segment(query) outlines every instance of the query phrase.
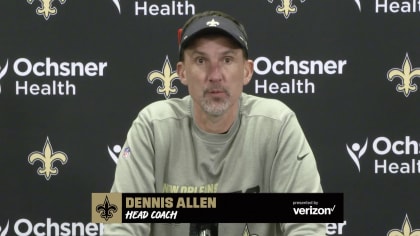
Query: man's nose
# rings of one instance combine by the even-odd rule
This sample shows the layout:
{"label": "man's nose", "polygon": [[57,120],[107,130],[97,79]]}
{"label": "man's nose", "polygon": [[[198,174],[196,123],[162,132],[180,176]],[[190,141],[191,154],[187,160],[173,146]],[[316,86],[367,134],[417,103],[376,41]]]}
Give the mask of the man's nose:
{"label": "man's nose", "polygon": [[209,70],[209,80],[212,82],[218,82],[222,80],[222,72],[221,67],[219,63],[213,62],[215,63],[211,63]]}

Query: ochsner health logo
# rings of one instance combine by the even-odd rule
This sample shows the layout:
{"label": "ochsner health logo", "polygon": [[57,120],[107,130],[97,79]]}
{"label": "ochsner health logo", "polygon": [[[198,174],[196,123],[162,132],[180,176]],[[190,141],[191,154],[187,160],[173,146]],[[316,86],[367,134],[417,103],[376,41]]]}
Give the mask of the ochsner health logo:
{"label": "ochsner health logo", "polygon": [[[8,60],[6,60],[6,62],[4,66],[1,66],[0,64],[0,83],[1,81],[1,79],[6,75],[8,68]],[[1,83],[0,84],[0,95],[1,93]]]}
{"label": "ochsner health logo", "polygon": [[118,144],[115,145],[114,144],[111,150],[110,146],[107,147],[108,151],[108,153],[113,161],[116,163],[118,162],[119,155],[122,150],[122,146]]}
{"label": "ochsner health logo", "polygon": [[358,143],[353,143],[350,148],[349,145],[346,145],[348,153],[353,160],[357,167],[360,173],[360,158],[365,154],[367,147],[368,139],[366,139],[366,141],[364,145],[362,146]]}
{"label": "ochsner health logo", "polygon": [[358,7],[359,11],[361,11],[361,5],[360,0],[354,0]]}
{"label": "ochsner health logo", "polygon": [[35,222],[25,218],[20,218],[22,219],[17,219],[14,223],[10,221],[10,229],[9,226],[9,219],[4,229],[2,228],[3,222],[0,222],[0,236],[12,235],[25,236],[30,236],[34,235],[41,236],[53,236],[57,235],[64,236],[83,235],[90,236],[97,236],[103,234],[103,224],[78,222],[60,222],[56,221],[51,218],[48,218],[43,221],[39,222]]}
{"label": "ochsner health logo", "polygon": [[5,227],[3,229],[0,225],[0,236],[6,236],[8,232],[9,226],[9,221],[7,221],[7,223]]}
{"label": "ochsner health logo", "polygon": [[121,9],[120,5],[119,0],[112,0],[116,7],[117,7],[119,14],[121,14]]}
{"label": "ochsner health logo", "polygon": [[86,79],[99,79],[105,76],[108,65],[108,61],[62,60],[59,61],[47,56],[48,57],[37,59],[27,58],[23,57],[4,61],[0,60],[0,92],[11,91],[13,90],[9,88],[5,90],[4,85],[1,89],[1,81],[7,73],[8,80],[15,80],[15,87],[14,91],[16,96],[77,96],[79,81]]}
{"label": "ochsner health logo", "polygon": [[[364,162],[368,160],[373,160],[374,164],[373,172],[376,174],[420,174],[420,159],[417,158],[420,154],[420,142],[408,136],[398,139],[392,139],[384,136],[373,138],[366,138],[364,142],[360,143],[346,144],[347,152],[357,167],[359,172],[361,172],[361,158],[366,155],[368,148],[374,153],[368,157],[363,158]],[[368,140],[374,140],[370,143]]]}
{"label": "ochsner health logo", "polygon": [[[137,16],[177,16],[194,15],[196,11],[196,7],[193,3],[189,3],[188,0],[182,1],[176,1],[174,0],[167,3],[160,3],[163,1],[149,0],[139,1],[135,0],[137,1],[132,1],[133,5],[130,7],[134,8],[128,12],[133,12]],[[122,13],[120,0],[112,0],[112,1],[121,16]]]}

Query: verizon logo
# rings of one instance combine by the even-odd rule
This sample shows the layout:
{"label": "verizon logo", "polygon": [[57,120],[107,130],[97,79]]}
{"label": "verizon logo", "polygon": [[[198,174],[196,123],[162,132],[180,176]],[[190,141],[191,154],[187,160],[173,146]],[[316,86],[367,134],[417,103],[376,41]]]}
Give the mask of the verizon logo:
{"label": "verizon logo", "polygon": [[323,208],[308,206],[310,207],[300,207],[298,208],[294,207],[293,210],[295,215],[332,215],[333,211],[334,212],[336,205],[332,206],[334,207],[328,208]]}

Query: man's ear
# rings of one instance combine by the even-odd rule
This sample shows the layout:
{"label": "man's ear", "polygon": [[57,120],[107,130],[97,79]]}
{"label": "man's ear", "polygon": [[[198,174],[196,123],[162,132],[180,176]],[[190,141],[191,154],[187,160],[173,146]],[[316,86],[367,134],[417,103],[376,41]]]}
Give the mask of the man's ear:
{"label": "man's ear", "polygon": [[244,71],[244,79],[243,84],[246,85],[249,83],[253,75],[254,69],[254,64],[252,60],[248,60],[245,62]]}
{"label": "man's ear", "polygon": [[178,62],[176,66],[176,70],[179,78],[182,84],[187,85],[187,81],[185,73],[185,67],[183,62]]}

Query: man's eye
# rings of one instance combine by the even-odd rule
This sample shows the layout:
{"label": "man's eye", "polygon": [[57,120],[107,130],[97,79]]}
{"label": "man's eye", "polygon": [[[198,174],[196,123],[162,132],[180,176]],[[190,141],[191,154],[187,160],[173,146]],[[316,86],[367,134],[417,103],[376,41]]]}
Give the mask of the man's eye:
{"label": "man's eye", "polygon": [[196,62],[200,64],[204,63],[204,59],[202,58],[198,58],[197,57]]}
{"label": "man's eye", "polygon": [[232,62],[232,58],[228,57],[227,56],[224,60],[225,63],[229,63]]}

